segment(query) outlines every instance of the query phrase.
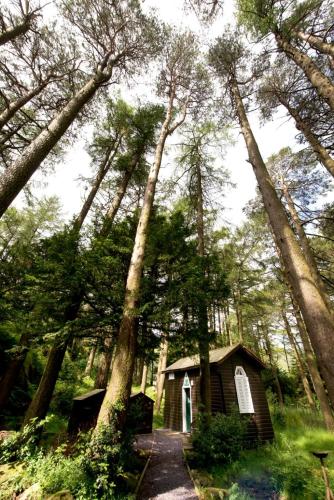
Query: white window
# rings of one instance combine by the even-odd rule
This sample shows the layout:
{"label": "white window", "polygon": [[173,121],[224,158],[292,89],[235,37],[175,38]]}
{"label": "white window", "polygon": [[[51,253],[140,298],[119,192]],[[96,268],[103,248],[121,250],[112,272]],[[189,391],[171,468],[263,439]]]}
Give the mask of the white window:
{"label": "white window", "polygon": [[245,414],[243,413],[249,414],[254,413],[254,408],[248,378],[243,367],[237,365],[235,372],[235,382],[238,402],[239,408],[240,413]]}
{"label": "white window", "polygon": [[175,374],[174,372],[170,372],[168,375],[168,380],[174,380],[175,378]]}

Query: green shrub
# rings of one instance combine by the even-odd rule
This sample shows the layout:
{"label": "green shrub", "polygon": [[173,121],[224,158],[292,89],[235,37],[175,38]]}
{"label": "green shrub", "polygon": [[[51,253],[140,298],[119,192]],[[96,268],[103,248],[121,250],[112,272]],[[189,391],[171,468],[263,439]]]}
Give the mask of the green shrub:
{"label": "green shrub", "polygon": [[19,460],[24,460],[28,459],[36,453],[40,433],[44,425],[49,419],[39,421],[34,419],[20,431],[11,435],[0,444],[0,464],[10,463]]}
{"label": "green shrub", "polygon": [[230,463],[238,458],[241,451],[245,446],[246,434],[247,433],[248,419],[241,416],[237,411],[233,411],[231,415],[227,415],[219,413],[212,417],[209,427],[200,419],[198,427],[194,432],[192,438],[193,450],[194,448],[193,458],[197,466],[207,466],[208,464],[225,463]]}

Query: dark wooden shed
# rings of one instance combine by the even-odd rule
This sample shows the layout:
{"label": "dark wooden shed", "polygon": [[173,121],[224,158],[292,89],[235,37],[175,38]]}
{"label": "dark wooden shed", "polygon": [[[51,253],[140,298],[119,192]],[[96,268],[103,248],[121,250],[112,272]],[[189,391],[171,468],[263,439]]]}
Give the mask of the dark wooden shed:
{"label": "dark wooden shed", "polygon": [[[104,389],[95,389],[81,396],[79,396],[73,399],[73,404],[68,426],[68,430],[69,434],[74,435],[81,431],[86,431],[93,427],[95,427],[97,419],[104,397],[106,390]],[[129,412],[133,410],[140,416],[137,423],[136,433],[140,434],[152,432],[153,414],[154,401],[142,392],[130,396],[129,404]]]}
{"label": "dark wooden shed", "polygon": [[[241,414],[250,415],[251,421],[249,429],[249,438],[262,441],[272,440],[274,434],[265,391],[261,377],[261,370],[266,367],[261,360],[252,352],[240,344],[210,351],[211,394],[212,400],[212,413],[215,414],[220,412],[228,414],[236,404]],[[178,360],[166,369],[164,422],[166,428],[189,433],[198,413],[199,395],[199,356],[193,356]]]}

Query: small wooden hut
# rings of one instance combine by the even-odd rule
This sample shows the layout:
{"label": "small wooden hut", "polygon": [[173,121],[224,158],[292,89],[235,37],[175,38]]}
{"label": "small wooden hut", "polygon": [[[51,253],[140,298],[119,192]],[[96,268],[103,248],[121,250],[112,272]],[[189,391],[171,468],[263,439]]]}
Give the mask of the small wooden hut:
{"label": "small wooden hut", "polygon": [[[249,415],[251,419],[248,438],[263,441],[271,440],[274,434],[264,387],[261,377],[261,371],[265,366],[258,356],[242,345],[238,344],[233,346],[221,348],[210,351],[211,396],[212,402],[212,413],[215,414],[220,412],[228,414],[233,406],[237,405],[241,414]],[[164,421],[165,427],[182,432],[190,432],[198,412],[199,396],[199,355],[180,359],[166,368]]]}
{"label": "small wooden hut", "polygon": [[[82,431],[86,431],[95,426],[97,421],[97,419],[106,391],[105,389],[95,389],[81,396],[79,396],[73,399],[73,403],[72,410],[68,425],[68,434],[75,435]],[[153,411],[154,401],[142,392],[130,396],[129,405],[129,410],[132,410],[140,415],[140,419],[136,423],[136,434],[152,433]]]}

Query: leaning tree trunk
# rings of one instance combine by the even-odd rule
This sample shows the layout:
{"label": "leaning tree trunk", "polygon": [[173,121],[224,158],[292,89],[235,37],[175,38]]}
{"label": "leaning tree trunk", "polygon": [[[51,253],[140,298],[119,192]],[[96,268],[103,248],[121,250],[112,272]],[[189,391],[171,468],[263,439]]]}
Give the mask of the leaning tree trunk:
{"label": "leaning tree trunk", "polygon": [[[164,147],[167,137],[171,132],[169,128],[172,118],[174,96],[171,95],[165,120],[162,126],[156,149],[154,161],[150,170],[145,191],[144,199],[136,234],[126,285],[126,291],[123,312],[110,383],[98,416],[96,433],[101,425],[110,425],[110,421],[113,415],[117,418],[118,429],[122,429],[125,421],[127,404],[130,396],[135,356],[135,351],[137,338],[135,325],[137,312],[136,312],[140,289],[141,279],[150,217],[152,210],[156,185],[161,164]],[[116,413],[116,407],[119,407],[118,402],[124,410]]]}
{"label": "leaning tree trunk", "polygon": [[319,141],[315,134],[312,132],[311,128],[307,122],[303,120],[297,109],[292,107],[284,97],[279,93],[275,93],[276,96],[281,104],[286,108],[290,115],[294,118],[297,130],[300,130],[313,149],[319,161],[323,164],[330,174],[334,177],[334,159],[330,155],[327,150]]}
{"label": "leaning tree trunk", "polygon": [[147,363],[145,363],[143,369],[141,384],[141,388],[140,391],[145,394],[146,393],[146,389],[148,374],[148,367]]}
{"label": "leaning tree trunk", "polygon": [[9,103],[9,104],[0,114],[0,131],[16,113],[18,111],[26,104],[32,99],[36,96],[46,87],[49,82],[46,81],[32,89],[22,96],[16,100]]}
{"label": "leaning tree trunk", "polygon": [[118,151],[121,141],[121,136],[119,136],[108,148],[103,161],[100,166],[97,173],[90,191],[85,201],[79,214],[75,220],[74,226],[77,231],[80,231],[88,213],[91,208],[96,195],[100,187],[102,182],[107,174]]}
{"label": "leaning tree trunk", "polygon": [[23,22],[6,30],[0,34],[0,46],[3,45],[8,42],[13,40],[18,37],[25,34],[26,33],[31,29],[31,16],[29,16]]}
{"label": "leaning tree trunk", "polygon": [[156,384],[156,403],[155,401],[156,410],[158,413],[160,412],[165,380],[165,374],[164,372],[167,366],[168,345],[168,341],[166,337],[163,337],[161,343],[160,353],[158,365]]}
{"label": "leaning tree trunk", "polygon": [[[65,331],[63,337],[55,341],[50,350],[45,368],[44,369],[39,385],[25,415],[23,425],[28,424],[30,420],[34,418],[41,419],[45,418],[48,411],[55,387],[67,348],[72,337],[71,334]],[[80,306],[82,298],[81,294],[79,292],[73,299],[71,304],[65,314],[65,318],[66,322],[73,321],[77,316]]]}
{"label": "leaning tree trunk", "polygon": [[99,361],[99,367],[96,376],[94,387],[96,389],[106,389],[108,383],[109,375],[111,367],[113,351],[114,344],[113,339],[109,337],[104,340],[103,350],[100,356]]}
{"label": "leaning tree trunk", "polygon": [[42,131],[25,149],[20,157],[9,167],[5,171],[0,178],[0,216],[4,215],[3,214],[53,148],[65,133],[87,102],[93,97],[96,92],[111,76],[111,71],[107,74],[100,72],[94,75],[77,93],[46,127]]}
{"label": "leaning tree trunk", "polygon": [[[205,419],[209,424],[211,413],[211,390],[210,375],[209,342],[208,319],[208,310],[206,301],[203,299],[199,305],[198,314],[199,342],[199,351],[200,373],[199,391],[200,401],[199,409],[203,414]],[[197,247],[197,253],[202,262],[202,269],[203,281],[205,277],[204,261],[205,255],[204,217],[204,206],[203,195],[202,174],[200,164],[197,162],[196,167],[197,201],[196,205]]]}
{"label": "leaning tree trunk", "polygon": [[296,48],[280,33],[274,33],[278,48],[284,52],[286,56],[295,62],[303,71],[317,92],[320,97],[324,99],[329,105],[333,112],[334,110],[334,86],[330,79],[326,75],[322,73],[318,67],[310,57]]}
{"label": "leaning tree trunk", "polygon": [[301,359],[299,351],[297,347],[295,339],[293,334],[286,314],[283,308],[281,312],[282,317],[285,327],[286,332],[288,336],[290,344],[295,354],[296,363],[304,389],[305,394],[307,398],[309,405],[312,411],[315,411],[316,408],[309,382],[305,371],[302,359]]}
{"label": "leaning tree trunk", "polygon": [[251,129],[239,90],[237,82],[233,79],[231,88],[235,101],[239,120],[248,151],[250,162],[253,167],[262,196],[263,202],[279,247],[287,274],[293,290],[293,294],[302,313],[312,345],[322,372],[332,405],[334,401],[334,345],[333,341],[334,329],[334,322],[332,316],[312,275],[311,271],[294,234],[291,228],[283,206],[276,193],[273,182],[268,172]]}
{"label": "leaning tree trunk", "polygon": [[20,339],[18,348],[16,350],[15,354],[11,355],[11,357],[9,361],[5,371],[0,381],[0,410],[6,407],[9,397],[24,364],[28,350],[29,350],[30,338],[28,333],[23,333]]}
{"label": "leaning tree trunk", "polygon": [[305,33],[301,31],[294,31],[293,34],[297,36],[300,40],[306,42],[312,47],[322,53],[330,56],[334,59],[334,44],[326,42],[320,37],[310,34]]}
{"label": "leaning tree trunk", "polygon": [[306,260],[309,266],[313,278],[322,294],[323,298],[327,305],[328,309],[332,312],[331,303],[326,290],[325,286],[321,277],[307,237],[306,235],[298,214],[296,210],[295,205],[284,179],[282,179],[282,192],[285,199],[287,203],[287,208],[289,213],[291,217],[299,239],[300,244],[304,254]]}
{"label": "leaning tree trunk", "polygon": [[296,319],[298,329],[302,342],[305,355],[305,359],[313,384],[316,395],[319,402],[321,412],[323,416],[326,427],[329,431],[334,431],[334,417],[324,385],[317,364],[302,317],[298,307],[292,295],[291,296],[291,300],[293,307],[294,315]]}
{"label": "leaning tree trunk", "polygon": [[116,193],[110,206],[105,217],[103,225],[100,232],[100,236],[104,237],[108,235],[119,208],[125,195],[130,180],[144,152],[144,147],[141,147],[134,155],[128,167],[123,174],[120,180]]}

